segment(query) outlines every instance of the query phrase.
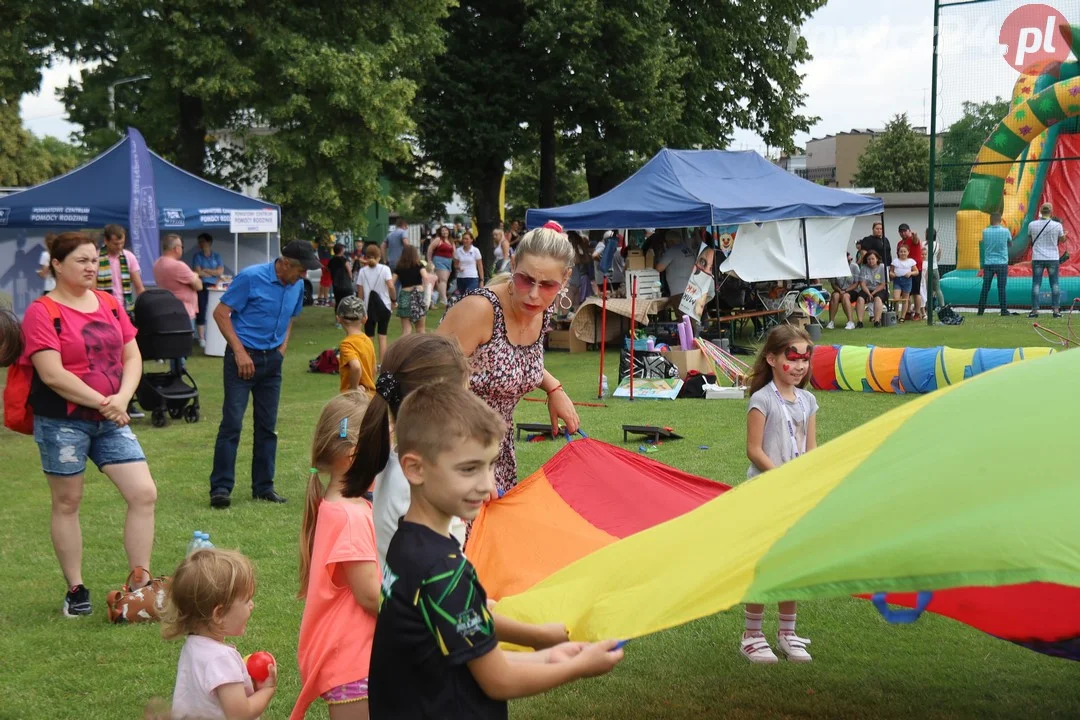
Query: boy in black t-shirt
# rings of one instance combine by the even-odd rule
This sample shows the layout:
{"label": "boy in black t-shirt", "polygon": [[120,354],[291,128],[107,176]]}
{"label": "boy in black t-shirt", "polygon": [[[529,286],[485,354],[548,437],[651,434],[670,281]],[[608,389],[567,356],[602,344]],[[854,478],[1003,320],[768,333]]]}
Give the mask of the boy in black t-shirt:
{"label": "boy in black t-shirt", "polygon": [[334,253],[328,263],[328,270],[331,277],[334,299],[334,306],[337,307],[344,298],[355,294],[352,279],[352,271],[348,258],[344,255],[345,246],[338,242],[333,249]]}
{"label": "boy in black t-shirt", "polygon": [[458,386],[443,384],[415,389],[404,400],[397,415],[396,438],[401,468],[411,486],[411,504],[390,544],[383,569],[382,599],[373,642],[370,677],[370,717],[403,720],[415,718],[508,718],[507,700],[543,692],[575,679],[600,675],[611,670],[623,657],[614,640],[593,644],[568,642],[536,653],[507,653],[498,648],[494,621],[475,571],[448,530],[452,516],[473,520],[494,490],[494,467],[506,423],[478,397]]}

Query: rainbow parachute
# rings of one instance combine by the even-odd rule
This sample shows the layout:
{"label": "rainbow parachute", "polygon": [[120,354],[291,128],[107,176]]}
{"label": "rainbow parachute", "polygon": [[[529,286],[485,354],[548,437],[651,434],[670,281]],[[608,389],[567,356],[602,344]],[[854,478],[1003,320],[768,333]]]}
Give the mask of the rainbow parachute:
{"label": "rainbow parachute", "polygon": [[1080,397],[1075,379],[1080,369],[1080,353],[1061,353],[1041,360],[1014,364],[914,400],[780,468],[728,491],[669,469],[646,474],[642,459],[594,441],[575,441],[526,482],[486,508],[475,524],[467,550],[484,583],[500,595],[499,612],[530,622],[565,621],[575,639],[632,638],[679,625],[744,603],[887,593],[889,602],[914,605],[919,591],[931,610],[1042,652],[1080,660],[1080,490],[1070,449],[1074,433],[1066,419]]}

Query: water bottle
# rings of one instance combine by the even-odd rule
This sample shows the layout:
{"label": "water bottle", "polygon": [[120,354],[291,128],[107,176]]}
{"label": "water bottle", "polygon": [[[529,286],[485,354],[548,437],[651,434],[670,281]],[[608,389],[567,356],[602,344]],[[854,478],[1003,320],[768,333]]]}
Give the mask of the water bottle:
{"label": "water bottle", "polygon": [[197,550],[207,548],[212,548],[215,546],[210,542],[210,538],[209,534],[202,531],[194,531],[192,538],[188,545],[187,552],[188,555]]}
{"label": "water bottle", "polygon": [[203,533],[200,531],[194,531],[192,537],[192,538],[189,542],[186,553],[188,555],[202,547],[202,537]]}
{"label": "water bottle", "polygon": [[609,388],[608,383],[607,376],[602,374],[601,381],[601,393],[604,398],[608,395]]}

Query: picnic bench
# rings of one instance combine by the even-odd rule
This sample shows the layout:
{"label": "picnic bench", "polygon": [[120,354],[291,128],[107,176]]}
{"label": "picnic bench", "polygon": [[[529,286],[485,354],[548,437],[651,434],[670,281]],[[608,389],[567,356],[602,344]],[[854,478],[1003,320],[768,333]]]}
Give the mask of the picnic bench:
{"label": "picnic bench", "polygon": [[718,325],[728,324],[732,328],[729,332],[731,337],[735,337],[737,325],[740,332],[747,322],[757,318],[763,319],[764,328],[766,331],[774,325],[779,324],[781,317],[787,313],[782,307],[776,309],[745,312],[732,315],[719,317],[717,320]]}

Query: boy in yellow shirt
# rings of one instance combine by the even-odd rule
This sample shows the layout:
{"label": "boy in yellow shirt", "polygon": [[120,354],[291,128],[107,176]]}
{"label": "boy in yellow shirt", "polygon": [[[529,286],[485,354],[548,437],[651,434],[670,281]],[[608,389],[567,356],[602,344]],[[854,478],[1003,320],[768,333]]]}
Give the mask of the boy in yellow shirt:
{"label": "boy in yellow shirt", "polygon": [[370,393],[375,392],[375,375],[376,363],[374,346],[371,340],[364,332],[366,313],[363,299],[355,295],[342,299],[337,308],[337,320],[347,334],[339,345],[339,357],[340,391],[344,392],[363,387]]}

